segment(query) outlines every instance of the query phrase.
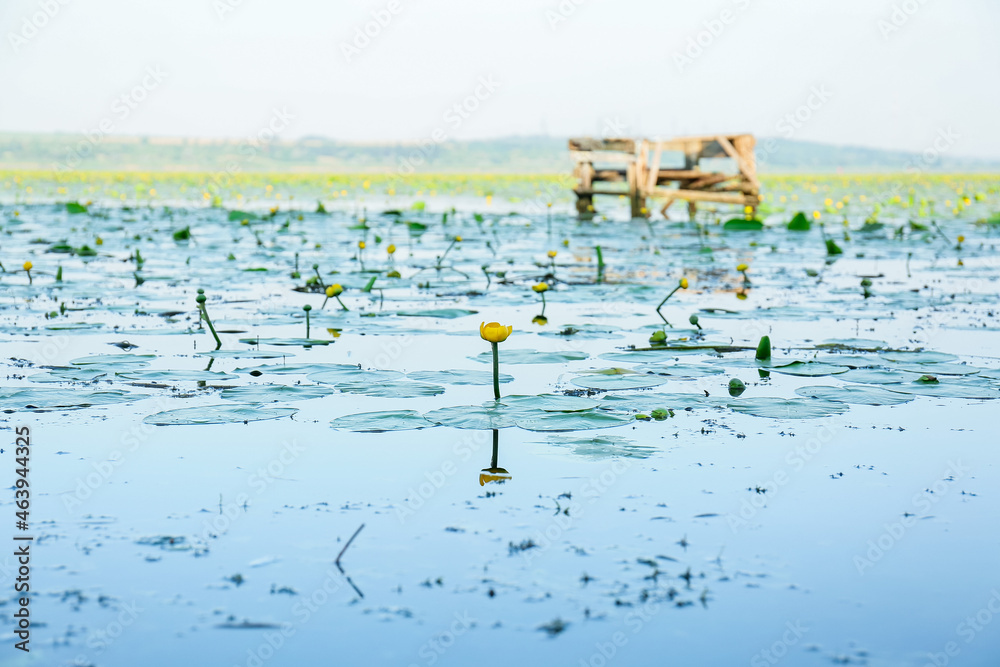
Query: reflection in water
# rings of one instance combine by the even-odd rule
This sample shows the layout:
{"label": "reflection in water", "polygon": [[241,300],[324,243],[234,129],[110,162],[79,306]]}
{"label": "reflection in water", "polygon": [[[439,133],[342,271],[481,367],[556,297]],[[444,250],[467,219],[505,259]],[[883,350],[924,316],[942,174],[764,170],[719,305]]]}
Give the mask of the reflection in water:
{"label": "reflection in water", "polygon": [[499,429],[493,429],[493,441],[492,458],[490,467],[481,471],[479,478],[481,487],[487,483],[495,483],[502,484],[511,479],[511,475],[506,469],[498,467],[498,453]]}

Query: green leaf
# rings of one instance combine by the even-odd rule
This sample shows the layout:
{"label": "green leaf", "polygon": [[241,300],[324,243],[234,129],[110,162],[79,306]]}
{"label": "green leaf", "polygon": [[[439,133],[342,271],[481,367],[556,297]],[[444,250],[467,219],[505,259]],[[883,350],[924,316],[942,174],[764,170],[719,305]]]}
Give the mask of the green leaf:
{"label": "green leaf", "polygon": [[174,241],[183,241],[190,240],[191,236],[190,225],[183,228],[174,232],[172,236]]}
{"label": "green leaf", "polygon": [[756,351],[755,358],[760,361],[770,361],[772,353],[771,348],[771,343],[769,337],[765,335],[761,337]]}
{"label": "green leaf", "polygon": [[500,404],[491,403],[487,406],[483,405],[455,406],[438,409],[424,414],[424,418],[433,423],[445,426],[462,429],[483,430],[500,429],[516,426],[515,417],[524,415],[516,409]]}
{"label": "green leaf", "polygon": [[402,317],[425,317],[441,319],[453,319],[473,315],[478,313],[478,311],[458,308],[442,308],[440,309],[434,309],[410,311],[399,311],[395,314]]}
{"label": "green leaf", "polygon": [[913,397],[879,387],[851,386],[836,387],[830,386],[808,386],[795,389],[795,393],[804,397],[836,401],[851,404],[857,404],[878,406],[902,404],[911,401]]}
{"label": "green leaf", "polygon": [[406,381],[398,381],[383,384],[375,383],[368,379],[363,380],[339,383],[335,385],[337,390],[348,393],[385,398],[413,398],[439,395],[446,391],[443,387],[436,385]]}
{"label": "green leaf", "polygon": [[69,214],[83,214],[88,213],[88,207],[77,202],[67,202],[66,205],[66,209]]}
{"label": "green leaf", "polygon": [[234,423],[277,419],[293,415],[299,411],[294,408],[265,408],[254,405],[211,405],[209,406],[190,407],[165,411],[150,415],[143,419],[144,423],[155,425],[196,425]]}
{"label": "green leaf", "polygon": [[377,432],[410,430],[428,428],[437,425],[425,419],[417,412],[410,410],[397,410],[393,411],[384,411],[360,413],[342,416],[330,422],[333,428],[360,432]]}
{"label": "green leaf", "polygon": [[737,412],[754,416],[781,419],[804,419],[825,417],[845,412],[849,409],[844,403],[818,399],[787,399],[772,397],[758,397],[729,402],[728,407]]}
{"label": "green leaf", "polygon": [[329,388],[315,385],[296,385],[292,386],[272,384],[254,384],[224,389],[221,393],[221,398],[246,403],[265,403],[272,402],[306,400],[323,397],[332,394],[333,390]]}
{"label": "green leaf", "polygon": [[793,217],[787,226],[787,229],[791,231],[807,231],[811,230],[811,223],[807,218],[803,212],[798,212]]}
{"label": "green leaf", "polygon": [[[414,381],[450,385],[491,385],[493,381],[493,371],[452,369],[436,371],[432,370],[407,373],[408,378]],[[499,377],[500,383],[509,383],[515,378],[502,372]]]}
{"label": "green leaf", "polygon": [[727,221],[723,226],[724,231],[759,231],[763,230],[763,222],[755,219],[748,220],[744,218],[734,218]]}
{"label": "green leaf", "polygon": [[231,210],[228,214],[228,220],[231,221],[254,220],[258,219],[259,216],[255,213],[237,210]]}
{"label": "green leaf", "polygon": [[[501,345],[499,354],[500,364],[539,364],[560,363],[581,360],[588,358],[588,353],[575,351],[565,352],[549,352],[526,349],[504,349]],[[469,357],[474,360],[485,363],[492,363],[492,352],[484,352],[474,357]]]}
{"label": "green leaf", "polygon": [[586,411],[585,412],[563,413],[546,413],[539,415],[519,417],[515,420],[517,426],[526,430],[537,431],[571,431],[610,428],[627,424],[634,422],[633,416],[604,412]]}

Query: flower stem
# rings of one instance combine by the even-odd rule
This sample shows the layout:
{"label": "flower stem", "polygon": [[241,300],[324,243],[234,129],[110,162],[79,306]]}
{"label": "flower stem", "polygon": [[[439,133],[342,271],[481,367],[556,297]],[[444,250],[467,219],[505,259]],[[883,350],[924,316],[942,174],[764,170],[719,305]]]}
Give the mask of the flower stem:
{"label": "flower stem", "polygon": [[217,344],[216,350],[221,349],[222,343],[215,329],[213,324],[210,319],[207,312],[207,308],[202,304],[200,309],[202,317],[204,321],[208,326]]}
{"label": "flower stem", "polygon": [[540,295],[542,300],[543,306],[541,313],[541,317],[542,315],[544,317],[546,306],[546,300],[544,294],[544,292],[541,292]]}
{"label": "flower stem", "polygon": [[493,383],[495,400],[499,400],[501,399],[499,384],[499,368],[498,345],[496,342],[491,343],[493,359]]}

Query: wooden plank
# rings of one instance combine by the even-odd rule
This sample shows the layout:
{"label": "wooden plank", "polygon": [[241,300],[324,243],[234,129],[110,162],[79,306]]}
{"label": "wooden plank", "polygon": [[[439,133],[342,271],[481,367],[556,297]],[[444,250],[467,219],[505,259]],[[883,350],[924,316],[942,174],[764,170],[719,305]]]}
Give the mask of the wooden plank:
{"label": "wooden plank", "polygon": [[746,198],[745,194],[733,192],[717,192],[701,190],[691,190],[673,189],[657,187],[648,195],[659,198],[661,197],[691,201],[709,201],[721,203],[726,203],[743,204]]}
{"label": "wooden plank", "polygon": [[648,175],[645,184],[645,190],[649,191],[655,188],[660,174],[660,166],[662,154],[662,149],[658,144],[654,150],[654,154],[652,162],[648,171]]}
{"label": "wooden plank", "polygon": [[623,163],[624,164],[630,163],[635,161],[635,155],[630,153],[612,152],[573,151],[570,155],[571,159],[575,162]]}
{"label": "wooden plank", "polygon": [[740,175],[734,174],[711,173],[702,178],[688,182],[684,185],[684,189],[694,190],[703,189],[736,178]]}
{"label": "wooden plank", "polygon": [[726,137],[718,136],[716,140],[729,156],[737,163],[739,170],[743,175],[755,188],[760,189],[760,184],[755,175],[755,168],[746,162],[743,157]]}
{"label": "wooden plank", "polygon": [[624,182],[626,179],[626,169],[599,170],[594,171],[592,181],[617,182]]}
{"label": "wooden plank", "polygon": [[589,137],[569,138],[569,151],[615,151],[620,152],[635,153],[635,140],[627,138],[619,138],[601,139]]}

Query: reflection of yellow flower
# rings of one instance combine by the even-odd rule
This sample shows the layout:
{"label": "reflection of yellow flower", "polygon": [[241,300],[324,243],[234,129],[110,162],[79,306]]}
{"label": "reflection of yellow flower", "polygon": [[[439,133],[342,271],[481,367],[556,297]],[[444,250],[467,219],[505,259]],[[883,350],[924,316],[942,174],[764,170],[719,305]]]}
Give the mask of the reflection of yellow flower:
{"label": "reflection of yellow flower", "polygon": [[745,263],[741,263],[736,267],[738,271],[742,272],[746,272],[749,268],[748,264]]}
{"label": "reflection of yellow flower", "polygon": [[23,265],[23,269],[26,271],[30,271],[33,267],[33,265],[31,261],[25,261]]}
{"label": "reflection of yellow flower", "polygon": [[557,251],[553,250],[549,250],[547,254],[548,258],[555,258],[557,255]]}
{"label": "reflection of yellow flower", "polygon": [[546,282],[541,282],[532,286],[532,288],[535,292],[540,293],[548,291],[549,287]]}
{"label": "reflection of yellow flower", "polygon": [[386,249],[387,253],[390,255],[394,254],[396,250],[396,246],[394,244],[390,244]]}
{"label": "reflection of yellow flower", "polygon": [[746,293],[744,292],[738,292],[736,295],[737,299],[741,300],[745,300],[748,298]]}
{"label": "reflection of yellow flower", "polygon": [[532,319],[532,323],[541,326],[545,326],[548,322],[548,318],[539,314]]}
{"label": "reflection of yellow flower", "polygon": [[511,474],[505,469],[499,468],[482,469],[479,479],[481,486],[483,486],[487,483],[503,483],[511,479]]}
{"label": "reflection of yellow flower", "polygon": [[326,287],[326,294],[327,298],[332,298],[340,295],[343,291],[343,287],[339,284],[334,284]]}
{"label": "reflection of yellow flower", "polygon": [[682,289],[687,289],[689,284],[687,278],[681,278],[679,282],[679,287]]}
{"label": "reflection of yellow flower", "polygon": [[496,322],[481,323],[480,330],[481,338],[492,343],[499,343],[505,341],[512,332],[513,328],[512,325],[502,325]]}

